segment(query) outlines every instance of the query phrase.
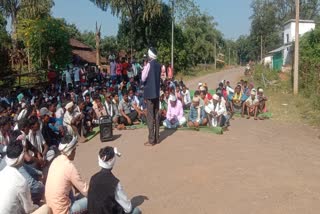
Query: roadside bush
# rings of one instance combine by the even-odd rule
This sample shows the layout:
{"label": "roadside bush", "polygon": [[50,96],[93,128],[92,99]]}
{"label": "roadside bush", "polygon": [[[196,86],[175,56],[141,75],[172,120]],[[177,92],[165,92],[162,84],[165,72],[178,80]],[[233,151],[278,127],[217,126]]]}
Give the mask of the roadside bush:
{"label": "roadside bush", "polygon": [[318,108],[320,108],[320,29],[318,26],[315,30],[310,32],[302,37],[300,45],[300,57],[299,78],[299,82],[300,90],[303,94],[303,95],[312,100],[313,104]]}

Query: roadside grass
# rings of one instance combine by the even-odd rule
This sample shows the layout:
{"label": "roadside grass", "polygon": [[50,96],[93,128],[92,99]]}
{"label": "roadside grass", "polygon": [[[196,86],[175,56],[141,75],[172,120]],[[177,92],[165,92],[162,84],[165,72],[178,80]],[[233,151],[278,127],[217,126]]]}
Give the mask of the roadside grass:
{"label": "roadside grass", "polygon": [[188,81],[189,80],[196,77],[205,76],[205,75],[221,71],[222,70],[228,68],[228,67],[219,68],[215,69],[213,64],[202,64],[197,66],[186,70],[175,75],[175,79],[178,80]]}
{"label": "roadside grass", "polygon": [[283,121],[293,123],[302,123],[307,124],[318,127],[320,126],[320,109],[316,109],[313,104],[311,100],[302,95],[302,92],[296,96],[293,95],[292,87],[291,74],[289,73],[281,73],[270,70],[265,69],[262,71],[270,84],[267,84],[267,87],[263,87],[264,85],[259,68],[257,68],[258,72],[254,73],[253,78],[254,78],[255,86],[257,87],[261,86],[261,87],[265,88],[265,94],[268,98],[267,106],[268,110],[272,113],[272,120]]}

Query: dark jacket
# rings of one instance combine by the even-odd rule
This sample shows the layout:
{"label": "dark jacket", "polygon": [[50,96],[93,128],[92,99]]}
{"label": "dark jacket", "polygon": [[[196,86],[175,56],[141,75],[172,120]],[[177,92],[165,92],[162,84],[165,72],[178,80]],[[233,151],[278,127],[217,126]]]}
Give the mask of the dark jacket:
{"label": "dark jacket", "polygon": [[124,209],[120,206],[115,199],[115,194],[116,188],[119,182],[119,181],[113,174],[110,170],[104,169],[100,169],[102,170],[92,176],[89,186],[88,195],[88,212],[91,214],[122,214]]}
{"label": "dark jacket", "polygon": [[155,99],[160,97],[160,87],[161,65],[155,60],[153,60],[149,62],[150,64],[150,68],[147,79],[146,80],[144,83],[144,98],[147,99]]}

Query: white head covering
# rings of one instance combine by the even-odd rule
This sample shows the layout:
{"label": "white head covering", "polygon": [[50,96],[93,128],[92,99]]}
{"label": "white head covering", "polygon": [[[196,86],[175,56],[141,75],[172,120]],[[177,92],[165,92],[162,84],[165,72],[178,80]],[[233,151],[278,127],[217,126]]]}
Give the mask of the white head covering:
{"label": "white head covering", "polygon": [[169,101],[171,101],[175,102],[177,100],[176,96],[171,94],[169,97]]}
{"label": "white head covering", "polygon": [[73,136],[72,140],[71,141],[71,142],[64,144],[60,143],[59,146],[59,151],[67,156],[69,156],[75,148],[77,144],[78,137],[77,136]]}
{"label": "white head covering", "polygon": [[65,107],[65,109],[68,109],[73,107],[74,103],[73,102],[69,102]]}
{"label": "white head covering", "polygon": [[216,94],[214,94],[213,97],[214,100],[219,101],[220,97]]}
{"label": "white head covering", "polygon": [[148,51],[148,56],[153,59],[156,59],[157,57],[155,53],[150,49]]}
{"label": "white head covering", "polygon": [[258,92],[263,93],[264,91],[261,87],[258,91]]}
{"label": "white head covering", "polygon": [[206,88],[203,86],[201,86],[200,89],[200,91],[206,91]]}
{"label": "white head covering", "polygon": [[105,161],[105,157],[106,159],[105,155],[103,158],[100,158],[99,154],[98,156],[98,162],[99,166],[105,169],[112,169],[116,161],[116,156],[120,156],[119,157],[121,156],[121,152],[120,154],[115,146],[114,150],[115,156],[111,159],[107,161]]}
{"label": "white head covering", "polygon": [[12,167],[16,166],[22,162],[24,157],[24,152],[23,150],[19,157],[15,158],[9,158],[7,155],[5,158],[6,163],[8,166],[12,166]]}

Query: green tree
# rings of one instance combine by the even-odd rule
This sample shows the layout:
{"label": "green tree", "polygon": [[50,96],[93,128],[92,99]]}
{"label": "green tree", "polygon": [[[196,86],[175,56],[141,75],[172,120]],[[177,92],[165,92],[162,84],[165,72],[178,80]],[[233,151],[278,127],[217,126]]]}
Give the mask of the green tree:
{"label": "green tree", "polygon": [[141,0],[139,1],[135,0],[89,0],[105,11],[110,7],[112,14],[117,16],[121,16],[122,22],[124,22],[130,26],[130,37],[128,41],[130,47],[136,46],[134,38],[134,31],[138,25],[141,20],[140,18],[142,17],[143,21],[148,22],[153,18],[161,13],[161,0]]}
{"label": "green tree", "polygon": [[105,36],[101,41],[101,55],[104,56],[108,56],[110,54],[116,53],[119,48],[117,40],[117,38],[113,36]]}
{"label": "green tree", "polygon": [[39,16],[40,14],[40,17],[44,15],[49,13],[53,5],[53,1],[51,0],[0,0],[0,10],[4,11],[5,16],[10,17],[11,21],[11,24],[12,36],[14,48],[16,48],[17,44],[17,38],[18,16],[30,18],[35,18]]}
{"label": "green tree", "polygon": [[280,32],[282,29],[281,24],[277,18],[277,9],[276,5],[272,2],[267,0],[254,0],[251,6],[253,10],[253,14],[251,17],[252,22],[251,25],[251,29],[250,38],[253,48],[251,56],[255,56],[255,60],[261,59],[261,47],[262,49],[262,57],[267,53],[273,49],[281,45],[281,36]]}
{"label": "green tree", "polygon": [[196,65],[200,63],[210,63],[214,61],[214,44],[216,43],[218,47],[224,45],[221,33],[216,29],[216,24],[213,17],[206,14],[202,14],[198,15],[193,15],[186,18],[182,24],[183,30],[185,35],[187,39],[185,47],[188,47],[187,51],[189,59],[192,63],[192,65]]}
{"label": "green tree", "polygon": [[6,20],[3,15],[1,11],[0,12],[0,71],[1,81],[2,85],[9,86],[13,84],[14,80],[14,78],[8,78],[9,75],[10,77],[11,72],[9,62],[9,53],[8,48],[10,44],[10,39],[9,35],[6,30],[6,26],[7,24]]}
{"label": "green tree", "polygon": [[[118,40],[122,47],[129,49],[131,48],[131,43],[134,50],[140,51],[151,46],[157,47],[158,43],[166,43],[170,41],[171,29],[171,22],[172,18],[171,13],[171,9],[165,4],[161,4],[161,12],[159,15],[152,17],[148,22],[144,21],[142,13],[138,18],[136,22],[136,26],[133,30],[130,24],[130,20],[126,18],[122,18],[119,27],[118,36]],[[134,41],[132,43],[130,41]]]}
{"label": "green tree", "polygon": [[81,33],[80,37],[80,41],[81,41],[87,45],[94,49],[96,45],[95,34],[95,32],[91,31],[83,31],[85,32]]}
{"label": "green tree", "polygon": [[21,30],[19,32],[20,37],[21,37],[30,53],[33,64],[38,68],[46,68],[51,65],[55,65],[61,67],[63,67],[71,61],[71,48],[69,42],[70,37],[67,29],[64,24],[61,20],[50,17],[39,19],[34,20],[28,19],[21,21],[19,26]]}

